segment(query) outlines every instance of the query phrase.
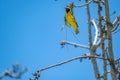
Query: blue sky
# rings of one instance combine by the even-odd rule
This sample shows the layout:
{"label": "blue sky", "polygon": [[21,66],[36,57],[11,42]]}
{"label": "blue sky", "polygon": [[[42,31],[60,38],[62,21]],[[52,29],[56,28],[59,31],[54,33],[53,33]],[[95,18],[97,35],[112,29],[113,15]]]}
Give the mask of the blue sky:
{"label": "blue sky", "polygon": [[[76,48],[72,46],[67,45],[63,48],[61,48],[60,43],[61,40],[66,40],[76,42],[81,44],[88,45],[88,39],[87,34],[88,36],[87,27],[87,22],[86,11],[84,7],[82,8],[75,8],[74,10],[74,14],[76,17],[79,26],[80,34],[76,35],[74,33],[73,29],[66,27],[61,31],[61,27],[64,23],[65,6],[71,2],[73,2],[76,4],[83,4],[84,0],[81,1],[77,0],[60,0],[56,1],[52,0],[0,0],[0,57],[1,55],[0,62],[0,73],[1,75],[4,70],[11,68],[12,64],[19,63],[23,65],[23,67],[28,67],[29,71],[25,74],[23,76],[21,80],[27,80],[31,77],[32,77],[31,73],[32,73],[39,69],[68,59],[82,55],[84,53],[88,53],[89,51],[85,49],[80,48]],[[42,72],[41,76],[41,80],[78,80],[82,79],[87,80],[94,80],[93,69],[91,64],[89,60],[83,60],[83,62],[77,61],[47,70]],[[113,22],[116,17],[120,12],[119,0],[110,0],[110,13],[112,13],[115,9],[116,13],[116,14],[112,16],[111,17],[111,21]],[[119,42],[120,37],[120,33],[116,33],[118,34],[113,35],[113,42],[115,57],[119,57],[120,41]],[[94,3],[92,6],[91,4],[92,15],[92,19],[96,18],[96,14],[97,14],[95,10],[96,5]],[[11,79],[7,77],[2,80],[13,80]],[[74,37],[74,36],[78,37],[79,41]],[[67,35],[67,40],[66,38]]]}

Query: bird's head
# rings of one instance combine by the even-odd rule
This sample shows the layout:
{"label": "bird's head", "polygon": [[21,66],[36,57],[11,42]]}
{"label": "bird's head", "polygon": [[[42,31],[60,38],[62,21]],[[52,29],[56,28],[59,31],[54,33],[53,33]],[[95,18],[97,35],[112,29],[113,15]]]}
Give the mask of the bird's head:
{"label": "bird's head", "polygon": [[67,7],[65,9],[67,13],[71,10],[69,9],[71,8]]}
{"label": "bird's head", "polygon": [[73,1],[72,3],[68,4],[65,9],[68,14],[69,10],[72,14],[72,10],[74,6],[74,5]]}

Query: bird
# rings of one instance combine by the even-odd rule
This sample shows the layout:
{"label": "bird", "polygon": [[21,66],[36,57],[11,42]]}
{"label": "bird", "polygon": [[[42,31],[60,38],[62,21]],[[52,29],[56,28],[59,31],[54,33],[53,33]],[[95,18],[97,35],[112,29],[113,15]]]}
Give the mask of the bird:
{"label": "bird", "polygon": [[66,13],[64,17],[65,21],[65,25],[69,25],[68,26],[73,28],[76,34],[80,33],[79,32],[78,27],[78,25],[72,11],[73,6],[72,8],[70,5],[67,5],[65,9],[66,11]]}

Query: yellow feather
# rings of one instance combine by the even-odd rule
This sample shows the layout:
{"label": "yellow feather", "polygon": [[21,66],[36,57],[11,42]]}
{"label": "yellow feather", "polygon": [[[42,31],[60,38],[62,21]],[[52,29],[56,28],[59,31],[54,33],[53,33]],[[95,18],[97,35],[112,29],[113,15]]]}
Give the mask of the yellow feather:
{"label": "yellow feather", "polygon": [[74,17],[70,11],[68,12],[66,12],[65,17],[65,19],[68,25],[73,28],[76,34],[80,33],[79,32],[77,23]]}

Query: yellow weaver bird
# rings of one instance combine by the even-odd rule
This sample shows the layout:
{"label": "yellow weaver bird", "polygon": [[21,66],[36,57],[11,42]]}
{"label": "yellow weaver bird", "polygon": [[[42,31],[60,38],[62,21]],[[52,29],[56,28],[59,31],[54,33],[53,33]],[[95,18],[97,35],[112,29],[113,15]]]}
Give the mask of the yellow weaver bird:
{"label": "yellow weaver bird", "polygon": [[76,34],[80,33],[79,32],[78,27],[78,25],[76,21],[74,16],[73,15],[72,8],[74,7],[72,5],[74,4],[69,4],[71,5],[66,5],[68,6],[64,9],[66,9],[66,13],[64,19],[65,17],[65,26],[67,22],[68,26],[73,28]]}

